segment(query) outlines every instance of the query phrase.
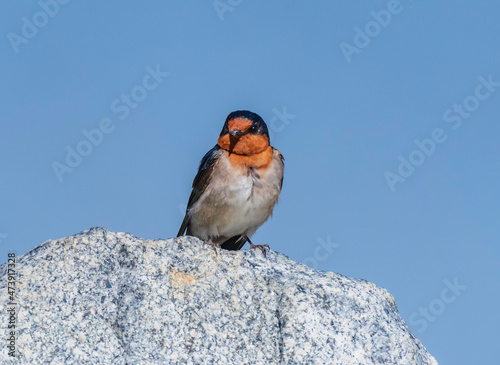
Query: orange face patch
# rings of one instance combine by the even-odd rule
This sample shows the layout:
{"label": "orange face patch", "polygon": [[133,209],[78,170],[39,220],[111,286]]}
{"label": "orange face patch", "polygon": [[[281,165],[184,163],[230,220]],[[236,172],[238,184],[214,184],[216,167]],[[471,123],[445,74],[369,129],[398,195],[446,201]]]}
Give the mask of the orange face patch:
{"label": "orange face patch", "polygon": [[257,135],[247,134],[237,139],[236,143],[231,147],[231,137],[228,135],[221,136],[218,140],[218,145],[232,154],[244,155],[248,156],[260,153],[266,150],[269,146],[269,138],[265,135]]}
{"label": "orange face patch", "polygon": [[234,118],[228,122],[228,127],[229,131],[240,130],[243,132],[247,131],[251,126],[254,123],[250,120],[245,118]]}
{"label": "orange face patch", "polygon": [[268,146],[265,150],[259,153],[251,155],[247,155],[229,154],[229,159],[230,163],[234,166],[245,170],[250,167],[257,169],[262,173],[268,168],[271,163],[273,159],[273,150],[271,146]]}

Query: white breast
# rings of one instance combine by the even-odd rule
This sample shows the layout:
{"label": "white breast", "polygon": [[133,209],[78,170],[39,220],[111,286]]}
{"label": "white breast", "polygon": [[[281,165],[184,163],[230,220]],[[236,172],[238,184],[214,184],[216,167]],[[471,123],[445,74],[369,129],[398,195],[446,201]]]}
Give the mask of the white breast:
{"label": "white breast", "polygon": [[248,176],[241,176],[232,184],[228,186],[228,190],[227,201],[229,217],[229,223],[219,227],[221,236],[230,237],[245,232],[251,236],[258,227],[264,223],[270,216],[277,199],[276,190],[268,178],[259,178],[252,174]]}
{"label": "white breast", "polygon": [[249,170],[247,174],[233,168],[227,159],[220,158],[217,168],[218,172],[213,175],[212,180],[200,199],[190,210],[191,226],[194,234],[205,239],[209,238],[216,242],[220,242],[237,235],[245,234],[249,237],[269,218],[278,199],[281,188],[281,182],[283,171],[283,165],[280,158],[274,159],[267,171]]}

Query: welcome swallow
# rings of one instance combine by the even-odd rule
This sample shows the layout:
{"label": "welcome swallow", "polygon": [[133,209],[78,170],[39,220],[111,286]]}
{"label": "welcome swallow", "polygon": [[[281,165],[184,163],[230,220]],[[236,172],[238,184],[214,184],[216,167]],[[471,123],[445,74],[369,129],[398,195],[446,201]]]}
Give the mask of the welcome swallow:
{"label": "welcome swallow", "polygon": [[263,120],[258,114],[245,110],[239,110],[228,114],[217,143],[202,159],[192,185],[192,190],[184,218],[177,236],[185,234],[195,236],[212,245],[231,250],[239,250],[248,241],[251,248],[259,247],[263,250],[268,245],[254,245],[249,239],[261,225],[270,217],[277,202],[282,188],[284,168],[284,158],[278,150],[270,145],[268,128]]}

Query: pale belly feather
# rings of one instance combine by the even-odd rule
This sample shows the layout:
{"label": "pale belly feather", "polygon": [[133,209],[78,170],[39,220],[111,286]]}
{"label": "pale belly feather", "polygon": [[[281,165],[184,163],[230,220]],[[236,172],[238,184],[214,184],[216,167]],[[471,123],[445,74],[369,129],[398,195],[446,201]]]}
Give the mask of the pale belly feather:
{"label": "pale belly feather", "polygon": [[270,168],[266,174],[253,173],[243,174],[237,171],[231,170],[215,176],[201,198],[190,210],[192,229],[194,234],[205,239],[211,239],[215,242],[222,242],[231,237],[244,234],[250,237],[270,216],[278,199],[280,188],[280,178],[274,173],[274,169]]}

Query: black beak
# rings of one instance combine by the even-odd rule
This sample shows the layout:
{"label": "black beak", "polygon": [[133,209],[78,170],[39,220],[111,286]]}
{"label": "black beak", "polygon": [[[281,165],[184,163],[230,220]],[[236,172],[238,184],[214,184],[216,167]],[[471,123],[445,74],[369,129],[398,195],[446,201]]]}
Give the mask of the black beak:
{"label": "black beak", "polygon": [[231,152],[238,141],[240,137],[244,135],[244,133],[240,130],[234,130],[229,132],[230,142],[230,150]]}
{"label": "black beak", "polygon": [[232,137],[236,137],[238,138],[244,135],[244,133],[240,130],[234,130],[230,132],[230,138]]}

